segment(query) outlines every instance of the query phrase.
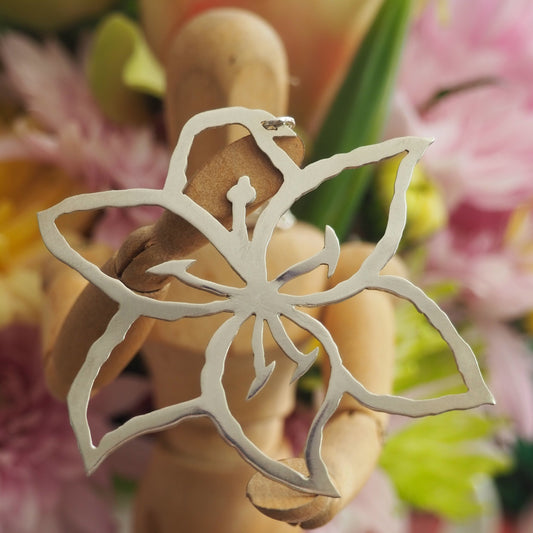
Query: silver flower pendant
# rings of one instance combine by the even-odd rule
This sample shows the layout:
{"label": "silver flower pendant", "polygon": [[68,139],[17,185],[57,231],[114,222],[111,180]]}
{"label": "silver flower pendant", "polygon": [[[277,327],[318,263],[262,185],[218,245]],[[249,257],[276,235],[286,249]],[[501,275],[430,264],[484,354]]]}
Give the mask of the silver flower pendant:
{"label": "silver flower pendant", "polygon": [[[416,417],[457,409],[467,409],[494,401],[484,382],[472,350],[458,333],[444,312],[420,289],[403,278],[379,273],[396,252],[406,221],[406,193],[413,169],[431,141],[423,138],[404,137],[362,147],[315,162],[301,170],[274,141],[275,136],[293,136],[290,122],[263,111],[240,108],[228,108],[199,113],[185,125],[172,158],[164,189],[134,189],[83,194],[69,198],[38,214],[43,241],[53,255],[76,270],[115,301],[119,307],[104,333],[90,347],[83,365],[72,384],[68,397],[72,425],[88,472],[93,471],[106,456],[123,443],[139,435],[168,428],[191,416],[210,416],[228,443],[236,448],[244,459],[266,476],[301,491],[332,496],[338,496],[321,456],[322,431],[344,394],[349,394],[371,409]],[[374,394],[361,385],[344,366],[338,349],[330,333],[321,323],[298,308],[328,305],[350,298],[365,289],[382,290],[412,302],[438,331],[451,349],[468,392],[421,400],[414,400],[398,396]],[[217,299],[207,303],[186,303],[155,300],[132,291],[119,281],[107,275],[72,249],[56,226],[55,220],[65,213],[110,207],[129,207],[155,204],[185,219],[210,241],[245,282],[244,287],[226,286],[196,277],[188,272],[191,260],[173,260],[152,267],[147,272],[173,276],[188,285],[216,295]],[[397,172],[394,194],[384,235],[356,273],[331,289],[303,296],[280,293],[279,289],[288,281],[325,264],[330,275],[334,272],[340,251],[338,238],[330,227],[325,228],[323,249],[315,255],[293,266],[274,279],[268,280],[266,268],[266,250],[278,221],[296,200],[346,169],[374,163],[399,154],[403,156]],[[87,409],[92,387],[99,370],[139,316],[171,321],[187,317],[200,317],[224,312],[230,317],[216,330],[205,351],[205,364],[201,373],[201,394],[196,398],[134,417],[104,436],[95,446],[87,420]],[[331,365],[331,374],[324,400],[310,428],[305,451],[308,477],[269,457],[248,439],[229,409],[222,378],[227,353],[241,325],[253,315],[255,322],[252,344],[255,376],[247,397],[253,397],[268,380],[274,364],[266,365],[262,337],[263,322],[267,323],[275,341],[287,356],[297,364],[294,379],[304,374],[314,362],[318,350],[303,354],[287,335],[280,318],[284,317],[307,331],[320,342]],[[227,124],[240,124],[248,129],[259,147],[283,176],[282,186],[258,217],[251,238],[246,229],[246,205],[253,201],[256,192],[244,175],[226,194],[232,204],[233,226],[229,231],[208,212],[185,195],[187,158],[194,136],[205,129]]]}

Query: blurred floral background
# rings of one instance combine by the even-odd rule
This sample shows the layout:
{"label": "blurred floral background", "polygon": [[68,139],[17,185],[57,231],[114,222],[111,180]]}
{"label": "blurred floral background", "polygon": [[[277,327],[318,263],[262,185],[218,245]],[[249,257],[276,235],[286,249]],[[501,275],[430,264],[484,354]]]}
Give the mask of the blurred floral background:
{"label": "blurred floral background", "polygon": [[[127,509],[149,452],[150,442],[140,439],[118,451],[90,479],[85,476],[65,406],[47,393],[41,369],[41,326],[46,318],[42,287],[48,260],[37,229],[36,212],[80,191],[160,186],[165,176],[170,153],[165,137],[163,99],[169,70],[165,68],[166,51],[173,34],[195,14],[215,6],[233,5],[258,12],[276,28],[287,46],[292,78],[291,110],[312,160],[392,136],[421,135],[437,139],[416,170],[408,196],[409,220],[400,251],[413,279],[444,307],[475,350],[498,406],[419,420],[392,419],[380,465],[359,496],[334,521],[319,530],[325,533],[531,533],[533,529],[533,126],[533,5],[530,0],[431,0],[240,1],[150,0],[6,0],[0,3],[0,529],[1,533],[85,533],[127,531]],[[385,225],[395,172],[394,160],[352,172],[307,196],[295,209],[298,216],[318,225],[332,224],[341,237],[376,240]],[[455,365],[439,335],[411,306],[398,305],[396,392],[417,397],[453,392],[458,386]],[[133,368],[92,401],[90,423],[100,435],[149,399],[149,385],[141,370]],[[128,233],[153,218],[151,210],[137,209],[69,219],[65,231],[103,246],[116,247]],[[305,423],[305,412],[289,419],[287,431],[297,440]],[[302,402],[312,396],[321,379],[310,377],[301,383]]]}

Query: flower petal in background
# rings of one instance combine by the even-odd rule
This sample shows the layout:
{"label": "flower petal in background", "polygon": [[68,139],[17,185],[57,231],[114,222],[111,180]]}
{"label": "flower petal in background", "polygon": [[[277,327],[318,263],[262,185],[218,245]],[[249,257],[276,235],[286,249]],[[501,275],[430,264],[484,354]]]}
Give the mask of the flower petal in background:
{"label": "flower petal in background", "polygon": [[[89,409],[90,424],[94,431],[96,442],[100,439],[103,435],[112,429],[111,421],[131,413],[137,409],[142,409],[143,405],[150,396],[151,388],[148,380],[144,376],[125,374],[100,391],[91,402]],[[110,469],[117,475],[127,480],[139,480],[147,464],[152,448],[152,441],[148,438],[138,438],[127,443],[120,449],[120,453],[113,453],[106,461],[105,468]]]}
{"label": "flower petal in background", "polygon": [[[91,95],[81,65],[76,63],[58,43],[49,41],[42,45],[18,34],[10,34],[3,37],[0,46],[0,57],[4,64],[7,78],[27,115],[15,121],[10,132],[0,136],[0,159],[7,160],[24,158],[57,166],[91,190],[99,190],[140,186],[157,188],[162,185],[167,172],[169,156],[164,145],[156,140],[153,132],[147,128],[124,127],[113,123],[103,115]],[[151,222],[155,216],[153,211],[145,208],[129,211],[109,224],[104,215],[98,226],[111,230],[99,232],[109,244],[118,245],[126,235],[138,226]]]}
{"label": "flower petal in background", "polygon": [[530,209],[521,208],[516,211],[484,211],[464,203],[453,211],[447,228],[430,241],[426,277],[429,282],[446,279],[454,279],[460,285],[462,302],[472,314],[484,320],[488,319],[511,320],[519,317],[533,308],[533,255],[530,244],[533,238],[533,216]]}
{"label": "flower petal in background", "polygon": [[482,209],[502,210],[514,207],[525,198],[533,196],[533,182],[530,178],[530,170],[533,163],[533,157],[529,140],[533,134],[533,110],[527,109],[525,99],[503,81],[501,85],[490,85],[470,89],[451,95],[443,97],[426,112],[419,116],[418,121],[409,128],[419,133],[431,130],[438,140],[428,153],[426,163],[428,172],[446,193],[447,204],[451,209],[464,202]]}
{"label": "flower petal in background", "polygon": [[165,78],[161,67],[150,51],[137,24],[130,19],[120,14],[112,14],[105,18],[96,28],[87,63],[87,77],[92,93],[104,114],[115,122],[123,124],[133,124],[147,122],[151,119],[148,103],[142,93],[146,93],[161,97],[165,89]]}
{"label": "flower petal in background", "polygon": [[252,2],[248,0],[160,0],[156,2],[149,0],[141,0],[142,21],[148,40],[156,54],[164,63],[174,35],[189,19],[207,9],[232,6],[250,10],[263,17],[280,35],[287,49],[291,75],[294,81],[290,98],[291,106],[290,112],[296,119],[297,123],[307,131],[315,132],[333,96],[344,75],[352,55],[381,4],[381,0],[310,0],[303,2],[299,0],[271,0],[267,2]]}
{"label": "flower petal in background", "polygon": [[40,311],[42,302],[41,279],[37,272],[32,269],[20,267],[5,273],[0,273],[0,328],[5,326],[10,323],[22,320],[37,323],[40,317]]}
{"label": "flower petal in background", "polygon": [[533,360],[525,340],[510,328],[498,323],[486,323],[481,326],[483,337],[487,343],[486,354],[490,378],[490,385],[496,399],[496,411],[513,422],[513,433],[523,439],[533,440],[533,393],[531,385],[533,377]]}
{"label": "flower petal in background", "polygon": [[[40,317],[42,298],[40,275],[36,267],[46,254],[37,224],[36,213],[69,195],[80,191],[80,187],[60,170],[49,166],[28,161],[0,161],[0,328],[13,321],[29,321],[36,324]],[[87,227],[89,220],[84,214],[69,219],[69,231],[82,230]]]}
{"label": "flower petal in background", "polygon": [[404,55],[403,67],[400,72],[400,85],[417,109],[422,109],[434,96],[477,81],[486,81],[505,78],[522,87],[531,87],[532,72],[530,66],[533,53],[533,44],[531,38],[531,28],[533,24],[533,4],[527,0],[512,0],[505,2],[497,0],[445,0],[446,6],[443,11],[440,0],[427,1],[427,6],[412,30]]}
{"label": "flower petal in background", "polygon": [[[86,479],[76,443],[71,430],[65,405],[53,399],[47,391],[43,380],[39,349],[39,333],[37,327],[21,324],[13,324],[0,330],[0,389],[1,393],[0,412],[0,476],[2,480],[2,497],[0,501],[0,529],[8,533],[33,533],[48,523],[57,525],[48,531],[64,533],[78,533],[77,529],[69,529],[64,521],[64,497],[72,485]],[[92,513],[106,525],[101,531],[110,531],[110,514],[97,513],[89,499],[77,503],[86,509],[87,514]]]}
{"label": "flower petal in background", "polygon": [[[37,326],[20,323],[14,323],[0,330],[0,477],[2,481],[2,496],[0,500],[0,530],[4,533],[94,533],[111,533],[116,530],[111,511],[113,502],[111,476],[117,474],[136,480],[147,462],[147,442],[141,442],[127,450],[124,457],[120,451],[91,478],[86,476],[74,436],[70,427],[66,405],[54,399],[46,389],[42,373],[39,334]],[[121,378],[97,399],[88,414],[97,428],[110,428],[111,416],[125,412],[147,396],[147,382],[139,378]]]}
{"label": "flower petal in background", "polygon": [[506,455],[490,444],[490,436],[494,434],[495,423],[476,413],[457,411],[442,414],[438,417],[430,417],[413,422],[387,437],[380,463],[390,476],[401,499],[417,508],[433,512],[453,520],[464,520],[472,517],[484,511],[476,497],[476,486],[480,475],[491,476],[506,470],[509,466],[509,461]]}
{"label": "flower petal in background", "polygon": [[372,474],[357,496],[330,522],[324,526],[315,530],[318,533],[408,533],[408,519],[402,509],[391,481],[385,473],[378,468]]}

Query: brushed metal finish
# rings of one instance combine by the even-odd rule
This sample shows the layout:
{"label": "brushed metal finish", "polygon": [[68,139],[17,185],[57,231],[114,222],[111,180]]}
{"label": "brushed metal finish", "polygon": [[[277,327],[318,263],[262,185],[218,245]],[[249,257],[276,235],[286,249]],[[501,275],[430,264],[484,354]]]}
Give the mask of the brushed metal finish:
{"label": "brushed metal finish", "polygon": [[[106,456],[123,443],[139,435],[172,427],[187,417],[206,416],[211,418],[227,442],[236,448],[244,459],[266,476],[301,491],[332,496],[339,496],[321,456],[322,429],[336,409],[343,394],[349,394],[371,409],[416,417],[457,409],[466,409],[494,401],[482,377],[472,350],[458,333],[445,313],[420,289],[404,278],[378,274],[395,253],[406,223],[406,192],[414,167],[432,141],[414,137],[392,139],[315,162],[301,169],[273,141],[274,136],[293,136],[292,122],[285,117],[277,118],[264,111],[241,108],[226,108],[197,114],[185,125],[171,160],[168,177],[162,190],[136,189],[90,193],[68,198],[38,215],[43,240],[52,254],[75,269],[120,305],[104,333],[90,348],[84,363],[72,384],[68,397],[71,421],[88,472],[92,472]],[[245,282],[245,287],[232,287],[201,279],[187,272],[192,260],[173,260],[152,267],[147,272],[173,276],[187,284],[226,299],[203,303],[156,301],[132,291],[116,279],[111,278],[72,249],[57,228],[55,221],[61,214],[107,207],[126,207],[157,204],[187,220],[208,238]],[[297,308],[327,305],[345,300],[368,288],[385,291],[412,302],[440,333],[451,349],[468,392],[422,400],[372,393],[357,381],[344,366],[338,348],[325,325]],[[278,291],[286,282],[321,265],[327,265],[329,276],[334,272],[340,252],[339,240],[330,226],[325,228],[323,250],[293,266],[273,280],[267,279],[266,250],[276,225],[296,200],[346,169],[374,163],[402,153],[385,233],[359,270],[348,279],[327,290],[303,296],[282,294]],[[87,409],[91,389],[100,368],[137,318],[142,315],[169,321],[221,313],[231,316],[215,332],[206,349],[204,367],[201,373],[201,393],[197,398],[135,417],[105,435],[97,446],[93,442],[87,419]],[[331,374],[324,400],[312,424],[305,449],[308,477],[267,456],[248,439],[229,409],[222,381],[223,368],[229,348],[240,327],[252,315],[255,320],[252,338],[253,363],[256,375],[247,397],[252,398],[269,379],[275,364],[266,365],[262,339],[264,327],[268,327],[278,345],[297,365],[293,380],[301,377],[314,362],[319,349],[306,354],[300,351],[286,333],[280,318],[285,317],[310,333],[320,342],[331,363]],[[244,175],[227,193],[233,211],[233,226],[229,231],[210,214],[183,193],[186,183],[185,169],[188,153],[195,135],[204,129],[227,124],[241,124],[251,132],[260,148],[283,175],[283,185],[259,215],[250,238],[246,226],[246,206],[256,195],[248,177]]]}

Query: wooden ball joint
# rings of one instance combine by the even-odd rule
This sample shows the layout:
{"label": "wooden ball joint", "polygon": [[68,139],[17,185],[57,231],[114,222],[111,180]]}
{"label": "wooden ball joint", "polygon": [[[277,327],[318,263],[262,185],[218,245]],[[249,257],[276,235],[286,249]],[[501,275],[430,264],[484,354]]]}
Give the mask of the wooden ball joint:
{"label": "wooden ball joint", "polygon": [[[89,279],[106,279],[101,289],[62,266],[49,269],[46,281],[48,309],[45,330],[45,369],[49,388],[61,399],[78,393],[80,374],[87,371],[86,359],[117,318],[128,313],[127,306],[109,295],[118,290],[152,305],[156,312],[133,315],[123,341],[110,348],[110,356],[96,372],[92,395],[115,378],[140,349],[144,356],[153,386],[155,410],[164,418],[165,408],[186,403],[209,410],[209,416],[218,413],[217,400],[206,408],[204,384],[214,339],[230,320],[224,311],[194,318],[156,320],[158,303],[183,302],[202,304],[213,300],[213,295],[193,287],[198,278],[211,287],[243,287],[243,283],[228,262],[199,229],[199,222],[189,223],[182,208],[168,208],[156,223],[133,232],[96,273],[83,274]],[[159,420],[156,446],[136,496],[134,533],[227,532],[281,533],[295,531],[294,525],[312,529],[326,523],[359,492],[377,462],[387,415],[365,408],[350,395],[344,395],[323,431],[322,457],[340,498],[301,492],[257,473],[222,437],[207,417],[197,417],[175,424],[171,418]],[[178,122],[183,135],[195,120],[186,122],[187,104],[194,101],[192,113],[241,103],[242,94],[258,96],[251,106],[267,108],[272,116],[285,115],[287,82],[286,63],[281,43],[261,20],[240,10],[215,10],[195,19],[176,36],[167,73],[178,72],[181,85],[171,80],[167,100],[167,123]],[[274,209],[286,177],[283,167],[299,170],[303,157],[303,144],[293,133],[274,136],[276,156],[266,154],[255,129],[264,127],[257,121],[248,128],[251,133],[237,140],[218,135],[208,138],[204,149],[199,144],[189,160],[185,196],[210,214],[219,234],[245,237],[244,214],[266,205],[265,211]],[[240,325],[221,368],[221,380],[231,415],[238,421],[246,437],[268,457],[278,459],[306,475],[306,461],[292,457],[284,436],[284,421],[295,405],[295,384],[290,381],[296,369],[271,328],[263,328],[262,349],[257,349],[255,312]],[[306,313],[326,326],[341,355],[344,368],[368,390],[379,395],[390,393],[394,353],[394,322],[392,297],[387,292],[367,290],[334,305],[306,307]],[[303,223],[273,230],[266,258],[266,279],[271,280],[326,248],[323,233]],[[293,278],[279,292],[302,296],[325,291],[350,278],[373,252],[373,247],[362,243],[348,243],[339,248],[338,261],[330,278],[325,265]],[[312,336],[288,319],[282,324],[295,349],[306,347]],[[183,190],[168,183],[165,190],[152,192],[155,204],[169,207]],[[246,399],[259,371],[266,371],[274,361],[276,367],[251,399]],[[49,248],[64,250],[56,255],[75,268],[78,260],[68,262],[66,244],[53,233]],[[185,177],[186,160],[172,157],[170,174]],[[197,260],[176,276],[165,270],[185,259]],[[401,265],[392,259],[381,273],[401,274]],[[86,252],[87,261],[96,262],[103,257],[99,249]],[[237,205],[241,205],[242,227],[236,223]],[[80,441],[80,425],[71,410],[75,430]],[[324,365],[325,380],[334,366]],[[231,109],[209,115],[226,117]],[[342,155],[336,174],[346,165]],[[244,111],[234,110],[235,115],[249,117]],[[251,298],[260,306],[261,294]],[[269,84],[275,91],[260,92]],[[262,112],[248,112],[253,119]],[[218,34],[220,40],[204,38]],[[178,281],[187,275],[190,283]],[[237,61],[226,62],[228,54]],[[256,356],[264,351],[264,361]]]}

